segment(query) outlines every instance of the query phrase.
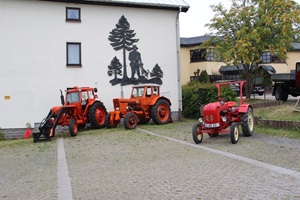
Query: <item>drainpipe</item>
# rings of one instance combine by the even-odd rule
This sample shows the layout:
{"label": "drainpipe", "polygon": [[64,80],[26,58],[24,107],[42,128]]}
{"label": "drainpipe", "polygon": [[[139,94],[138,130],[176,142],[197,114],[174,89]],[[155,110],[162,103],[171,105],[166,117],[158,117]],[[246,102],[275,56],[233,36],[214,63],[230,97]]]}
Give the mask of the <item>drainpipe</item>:
{"label": "drainpipe", "polygon": [[179,19],[179,15],[182,11],[182,7],[180,5],[179,10],[179,11],[176,18],[176,37],[177,59],[177,78],[178,96],[178,121],[181,121],[182,119],[182,96],[181,81],[181,77],[180,60],[180,34]]}

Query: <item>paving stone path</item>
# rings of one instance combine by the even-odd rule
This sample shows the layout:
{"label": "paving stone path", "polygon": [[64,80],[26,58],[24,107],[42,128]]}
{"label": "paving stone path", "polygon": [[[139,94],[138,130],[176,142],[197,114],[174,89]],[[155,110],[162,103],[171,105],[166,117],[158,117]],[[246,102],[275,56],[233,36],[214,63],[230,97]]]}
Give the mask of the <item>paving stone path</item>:
{"label": "paving stone path", "polygon": [[[192,140],[191,129],[193,122],[183,122],[160,126],[149,125],[139,126],[136,130],[125,131],[122,125],[114,129],[103,129],[95,131],[82,131],[75,139],[63,134],[64,138],[55,138],[52,142],[34,143],[28,140],[22,140],[4,145],[0,145],[0,199],[62,199],[60,193],[62,180],[58,177],[63,176],[69,178],[71,199],[296,199],[300,199],[300,140],[268,136],[261,134],[256,134],[251,137],[240,137],[240,141],[236,145],[231,144],[229,135],[222,135],[212,138],[205,135],[202,144],[196,146]],[[66,165],[61,167],[59,155],[65,156]],[[65,174],[59,171],[67,166]],[[68,196],[68,192],[62,193]]]}

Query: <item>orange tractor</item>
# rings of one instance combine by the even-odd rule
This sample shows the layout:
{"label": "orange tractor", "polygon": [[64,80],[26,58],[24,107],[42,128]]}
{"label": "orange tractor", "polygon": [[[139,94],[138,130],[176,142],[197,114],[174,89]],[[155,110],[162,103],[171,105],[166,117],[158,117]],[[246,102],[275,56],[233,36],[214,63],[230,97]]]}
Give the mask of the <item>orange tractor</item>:
{"label": "orange tractor", "polygon": [[119,122],[120,124],[121,118],[124,118],[124,125],[126,129],[132,129],[136,128],[137,124],[146,124],[151,120],[156,124],[164,124],[172,122],[170,105],[172,104],[169,99],[163,96],[160,96],[160,87],[152,85],[148,85],[144,86],[136,86],[132,87],[132,91],[129,99],[121,98],[117,98],[113,99],[114,111],[109,112],[107,116],[106,122],[107,128],[111,128],[116,127]]}
{"label": "orange tractor", "polygon": [[69,126],[69,129],[71,136],[77,136],[78,129],[83,128],[88,122],[94,128],[98,129],[106,126],[105,121],[107,114],[106,108],[102,102],[98,100],[97,92],[97,88],[83,87],[75,87],[71,88],[67,88],[66,97],[64,97],[60,89],[61,97],[60,95],[62,106],[56,106],[52,107],[46,118],[44,118],[40,124],[39,131],[41,132],[33,133],[34,142],[41,140],[46,140],[51,141],[51,137],[55,136],[55,130],[58,125],[63,126]]}

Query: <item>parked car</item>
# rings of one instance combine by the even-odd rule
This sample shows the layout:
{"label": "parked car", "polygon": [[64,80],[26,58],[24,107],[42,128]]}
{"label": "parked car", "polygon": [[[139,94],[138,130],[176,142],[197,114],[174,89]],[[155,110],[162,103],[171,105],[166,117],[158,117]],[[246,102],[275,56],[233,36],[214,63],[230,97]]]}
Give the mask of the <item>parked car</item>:
{"label": "parked car", "polygon": [[262,96],[264,94],[265,90],[263,87],[259,86],[255,87],[254,87],[251,92],[253,94],[259,94],[257,95]]}

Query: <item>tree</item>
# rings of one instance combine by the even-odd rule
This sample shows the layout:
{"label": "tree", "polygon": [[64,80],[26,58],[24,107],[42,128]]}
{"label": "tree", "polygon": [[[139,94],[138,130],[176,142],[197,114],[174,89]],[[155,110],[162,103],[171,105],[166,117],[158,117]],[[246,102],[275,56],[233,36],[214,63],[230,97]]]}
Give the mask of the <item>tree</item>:
{"label": "tree", "polygon": [[235,65],[242,64],[244,68],[243,76],[247,80],[246,87],[246,95],[249,99],[251,87],[255,74],[253,73],[258,67],[258,65],[261,61],[261,56],[263,52],[268,51],[272,54],[276,54],[279,60],[285,60],[287,52],[291,47],[291,43],[294,37],[298,38],[300,33],[300,6],[295,2],[291,0],[232,0],[231,8],[228,10],[221,4],[211,6],[216,15],[207,26],[213,33],[211,38],[200,47],[203,48],[214,47],[215,58],[220,58],[229,65]]}
{"label": "tree", "polygon": [[109,39],[111,45],[116,51],[121,50],[123,50],[123,69],[124,67],[123,74],[123,80],[129,79],[128,78],[127,74],[126,57],[126,50],[129,51],[133,50],[132,49],[132,45],[136,42],[138,42],[139,39],[134,39],[135,35],[136,35],[132,29],[131,31],[129,22],[127,20],[123,14],[116,25],[116,28],[111,31],[108,39]]}
{"label": "tree", "polygon": [[115,79],[117,79],[117,75],[122,75],[122,69],[121,71],[122,65],[117,57],[115,56],[112,60],[110,64],[109,66],[108,64],[108,75],[111,76],[114,74],[115,76],[114,80]]}
{"label": "tree", "polygon": [[155,77],[156,79],[161,78],[163,78],[163,72],[158,64],[156,64],[153,68],[150,74],[151,77]]}

